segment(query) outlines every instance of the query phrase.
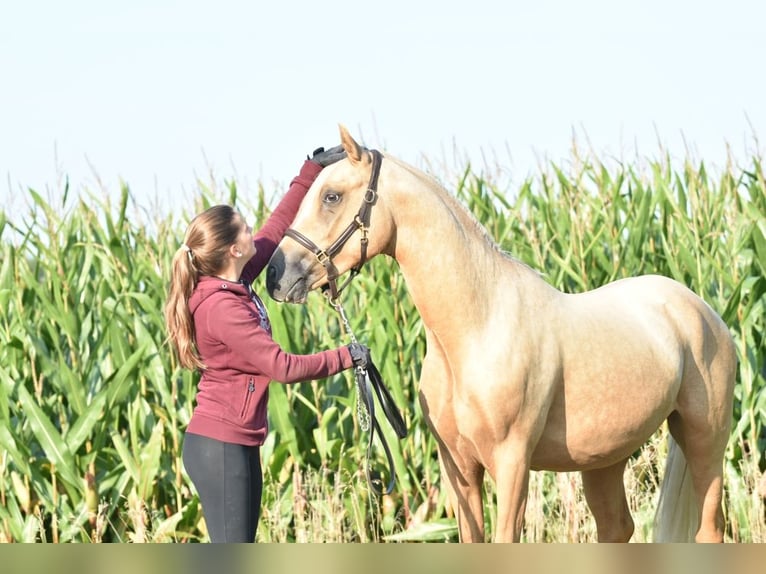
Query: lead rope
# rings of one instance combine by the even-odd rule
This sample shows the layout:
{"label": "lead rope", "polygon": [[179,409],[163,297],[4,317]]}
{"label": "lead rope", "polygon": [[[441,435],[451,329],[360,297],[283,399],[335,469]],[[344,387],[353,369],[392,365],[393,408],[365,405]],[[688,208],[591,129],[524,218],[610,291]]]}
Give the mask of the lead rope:
{"label": "lead rope", "polygon": [[[368,408],[362,399],[362,395],[366,392],[360,387],[366,379],[367,374],[366,369],[360,366],[355,366],[355,382],[357,389],[356,408],[360,429],[365,432],[370,431],[370,413]],[[344,329],[352,343],[358,344],[358,340],[352,329],[343,306],[338,299],[333,300],[328,295],[328,300],[335,310],[339,313]]]}
{"label": "lead rope", "polygon": [[[373,394],[377,396],[382,410],[386,418],[391,425],[398,438],[404,438],[406,434],[406,425],[382,379],[380,372],[370,358],[366,367],[360,366],[355,366],[355,377],[357,389],[357,415],[361,430],[370,433],[367,448],[367,464],[366,473],[369,485],[377,495],[390,494],[393,490],[396,479],[393,456],[375,414]],[[376,431],[384,451],[388,465],[390,478],[388,484],[383,488],[380,478],[373,478],[371,466],[373,442]],[[358,342],[342,305],[338,300],[328,295],[328,300],[339,314],[345,330],[353,344]]]}

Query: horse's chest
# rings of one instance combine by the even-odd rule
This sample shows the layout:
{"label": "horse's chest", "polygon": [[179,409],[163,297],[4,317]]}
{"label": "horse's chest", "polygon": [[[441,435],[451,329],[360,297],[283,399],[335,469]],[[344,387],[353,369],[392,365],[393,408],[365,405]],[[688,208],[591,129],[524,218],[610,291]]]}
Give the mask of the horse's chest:
{"label": "horse's chest", "polygon": [[430,393],[425,389],[421,389],[421,400],[430,428],[449,449],[454,458],[484,462],[490,454],[499,433],[495,423],[495,417],[481,403],[458,393],[453,385],[448,391],[443,384],[440,389]]}

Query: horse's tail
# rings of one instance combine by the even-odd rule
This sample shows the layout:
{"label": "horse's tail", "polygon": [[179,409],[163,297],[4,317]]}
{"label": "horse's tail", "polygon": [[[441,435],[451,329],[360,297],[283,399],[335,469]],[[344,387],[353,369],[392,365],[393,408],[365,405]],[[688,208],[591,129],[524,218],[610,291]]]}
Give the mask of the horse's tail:
{"label": "horse's tail", "polygon": [[684,454],[674,439],[669,434],[668,454],[664,475],[660,491],[658,505],[654,520],[653,537],[654,542],[694,542],[696,533],[699,527],[699,514],[691,477]]}

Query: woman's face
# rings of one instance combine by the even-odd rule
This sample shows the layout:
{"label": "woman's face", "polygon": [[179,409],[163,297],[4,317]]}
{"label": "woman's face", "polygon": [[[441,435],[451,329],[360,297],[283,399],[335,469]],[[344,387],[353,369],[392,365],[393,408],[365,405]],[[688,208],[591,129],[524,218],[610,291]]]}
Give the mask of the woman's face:
{"label": "woman's face", "polygon": [[239,218],[241,225],[241,229],[238,236],[236,244],[237,247],[242,254],[242,259],[245,261],[249,261],[255,254],[255,247],[253,241],[252,227],[247,224],[244,218],[240,214]]}

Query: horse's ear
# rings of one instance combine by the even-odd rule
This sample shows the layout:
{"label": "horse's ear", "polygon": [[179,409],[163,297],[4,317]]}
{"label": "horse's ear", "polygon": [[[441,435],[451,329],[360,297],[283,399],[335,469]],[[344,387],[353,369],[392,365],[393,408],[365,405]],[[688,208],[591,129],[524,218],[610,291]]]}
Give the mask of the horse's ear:
{"label": "horse's ear", "polygon": [[347,153],[348,158],[352,164],[357,164],[362,160],[363,154],[363,149],[353,138],[343,124],[339,124],[340,133],[342,146]]}

